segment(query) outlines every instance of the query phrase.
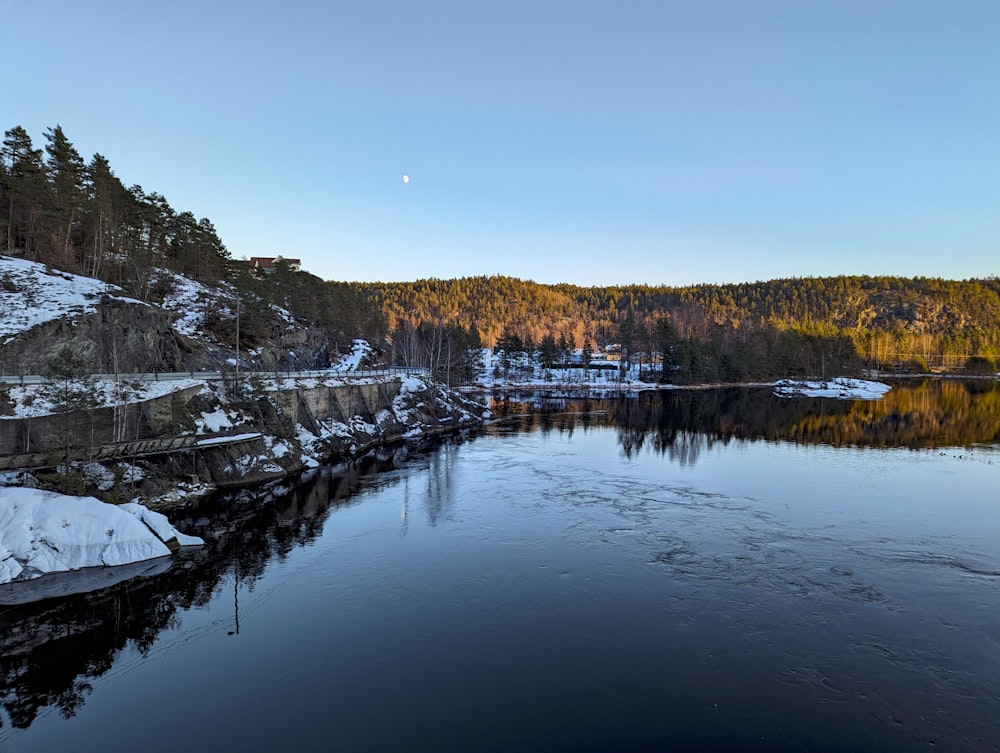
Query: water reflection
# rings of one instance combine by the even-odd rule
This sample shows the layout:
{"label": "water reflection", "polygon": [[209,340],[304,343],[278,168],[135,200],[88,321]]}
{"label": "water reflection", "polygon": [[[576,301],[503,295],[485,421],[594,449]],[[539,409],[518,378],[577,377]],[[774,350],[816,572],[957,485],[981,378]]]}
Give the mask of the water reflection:
{"label": "water reflection", "polygon": [[725,445],[735,441],[780,440],[840,446],[927,448],[940,447],[968,447],[1000,441],[1000,383],[993,381],[928,380],[900,382],[880,401],[846,401],[821,398],[776,398],[769,388],[731,388],[645,392],[636,396],[602,399],[508,396],[494,401],[494,412],[516,426],[518,430],[569,433],[597,426],[615,427],[623,453],[629,457],[647,448],[682,465],[694,465],[702,452],[720,443]]}
{"label": "water reflection", "polygon": [[[252,589],[270,562],[284,560],[295,548],[307,545],[319,537],[332,510],[358,502],[362,491],[411,480],[395,471],[410,460],[407,447],[378,451],[350,465],[318,472],[298,482],[222,495],[172,516],[178,527],[204,537],[206,546],[184,551],[149,568],[149,573],[97,591],[29,604],[0,607],[0,633],[3,649],[0,659],[0,705],[6,716],[0,715],[0,727],[28,728],[44,708],[53,707],[66,718],[74,716],[92,690],[92,681],[110,671],[124,648],[131,646],[145,659],[161,632],[177,626],[180,612],[205,606],[221,593],[232,592],[233,617],[214,627],[235,636],[239,634],[240,594]],[[448,479],[447,462],[437,454],[420,453],[420,458],[431,457],[436,469],[428,476]],[[445,513],[447,503],[442,501],[426,511],[432,521]],[[433,484],[447,490],[447,481],[436,480]],[[171,564],[163,573],[162,562]]]}
{"label": "water reflection", "polygon": [[[450,519],[458,506],[461,487],[455,469],[460,439],[449,439],[432,451],[410,454],[406,448],[383,450],[352,465],[317,473],[301,482],[213,498],[175,518],[178,527],[206,538],[207,546],[178,555],[167,572],[146,574],[96,592],[14,607],[0,607],[0,706],[2,726],[26,729],[46,707],[68,716],[73,716],[86,700],[95,681],[120,663],[127,647],[146,658],[162,632],[178,625],[182,613],[226,596],[232,603],[231,615],[208,626],[239,639],[244,598],[272,562],[285,560],[294,550],[318,539],[334,509],[358,503],[369,491],[402,484],[398,532],[406,537],[416,514],[434,528]],[[1000,391],[996,382],[929,381],[899,384],[879,402],[848,402],[818,399],[780,400],[765,389],[680,390],[649,393],[626,399],[517,398],[497,401],[493,410],[504,418],[489,431],[587,432],[595,428],[613,427],[623,454],[631,456],[648,449],[683,465],[695,465],[704,451],[720,444],[777,440],[837,445],[922,447],[969,446],[1000,441]],[[694,547],[689,541],[664,539],[652,547],[654,563],[691,572]],[[878,599],[881,593],[859,579],[831,570],[831,582],[847,579],[847,593],[861,600]],[[726,559],[706,559],[710,572],[732,570]],[[967,571],[979,577],[997,577],[993,565]],[[632,482],[620,499],[642,504]],[[651,487],[651,499],[663,492],[658,483]],[[581,490],[567,488],[566,493],[578,498]],[[751,553],[739,562],[756,563]]]}

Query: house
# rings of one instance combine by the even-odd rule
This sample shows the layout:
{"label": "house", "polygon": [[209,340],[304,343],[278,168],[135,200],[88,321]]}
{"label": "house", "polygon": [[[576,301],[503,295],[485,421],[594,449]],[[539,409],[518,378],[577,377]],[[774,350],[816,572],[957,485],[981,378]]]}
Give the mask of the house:
{"label": "house", "polygon": [[297,258],[285,258],[279,255],[275,257],[251,257],[248,262],[249,267],[255,271],[269,273],[275,271],[275,264],[280,261],[284,262],[290,271],[297,272],[301,270],[301,260]]}

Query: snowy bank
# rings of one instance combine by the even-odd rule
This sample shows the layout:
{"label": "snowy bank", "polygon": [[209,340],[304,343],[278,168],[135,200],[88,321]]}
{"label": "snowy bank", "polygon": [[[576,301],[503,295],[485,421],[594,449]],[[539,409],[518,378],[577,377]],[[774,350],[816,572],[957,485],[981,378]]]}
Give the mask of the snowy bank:
{"label": "snowy bank", "polygon": [[879,382],[839,377],[828,381],[806,381],[780,380],[774,384],[774,394],[779,397],[793,397],[797,396],[816,397],[828,397],[842,399],[851,399],[874,400],[880,399],[892,388],[888,385]]}
{"label": "snowy bank", "polygon": [[116,506],[88,497],[75,497],[23,487],[0,487],[0,583],[35,578],[48,574],[92,567],[123,565],[165,556],[171,553],[168,542],[183,546],[204,544],[199,538],[182,534],[172,527],[164,516],[135,503]]}
{"label": "snowy bank", "polygon": [[0,335],[5,343],[18,334],[51,320],[95,313],[97,305],[103,297],[110,297],[140,306],[148,306],[143,302],[125,297],[121,288],[98,280],[52,269],[42,264],[7,256],[0,256],[0,278],[5,282],[0,288]]}

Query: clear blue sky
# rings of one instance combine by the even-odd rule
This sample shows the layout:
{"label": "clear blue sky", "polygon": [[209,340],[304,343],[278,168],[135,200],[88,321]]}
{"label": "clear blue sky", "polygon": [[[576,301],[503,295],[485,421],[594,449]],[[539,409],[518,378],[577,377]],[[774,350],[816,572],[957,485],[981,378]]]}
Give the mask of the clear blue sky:
{"label": "clear blue sky", "polygon": [[1000,3],[995,0],[799,0],[503,1],[171,0],[0,0],[0,129],[23,125],[41,147],[45,128],[59,123],[85,159],[101,151],[122,181],[164,194],[175,209],[211,218],[234,257],[277,254],[302,258],[305,269],[329,280],[397,280],[499,273],[543,282],[685,284],[841,274],[923,275],[958,279],[1000,274]]}

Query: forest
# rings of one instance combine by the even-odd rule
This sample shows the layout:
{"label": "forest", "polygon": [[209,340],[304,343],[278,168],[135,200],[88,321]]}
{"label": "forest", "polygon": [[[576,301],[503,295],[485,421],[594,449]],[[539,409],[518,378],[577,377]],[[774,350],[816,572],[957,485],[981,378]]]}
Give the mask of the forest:
{"label": "forest", "polygon": [[[44,148],[36,148],[29,134],[20,125],[6,131],[0,149],[0,246],[8,254],[120,285],[131,298],[159,304],[166,293],[155,270],[167,269],[212,286],[226,280],[234,284],[242,303],[242,345],[251,346],[275,323],[269,304],[278,304],[324,331],[333,342],[349,342],[354,337],[376,338],[386,329],[378,312],[371,309],[357,286],[325,281],[304,272],[294,273],[281,263],[266,280],[232,257],[210,219],[173,208],[163,195],[136,184],[127,187],[112,170],[109,160],[99,153],[86,162],[58,124],[44,131]],[[221,332],[232,332],[231,322],[215,322]]]}
{"label": "forest", "polygon": [[1000,352],[1000,279],[956,281],[922,278],[842,276],[830,278],[798,278],[726,285],[578,287],[566,284],[552,286],[500,276],[449,280],[421,280],[410,283],[371,283],[363,286],[363,294],[374,302],[398,340],[409,344],[416,340],[429,351],[454,328],[456,341],[479,339],[485,346],[542,351],[544,343],[562,342],[579,349],[618,345],[624,363],[639,354],[663,354],[663,378],[675,382],[737,381],[790,376],[833,376],[869,368],[924,373],[936,370],[995,373]]}
{"label": "forest", "polygon": [[[165,267],[210,285],[231,280],[244,304],[243,338],[261,337],[269,325],[270,304],[281,305],[337,342],[361,336],[383,350],[384,359],[395,364],[426,366],[456,382],[469,375],[468,349],[484,346],[546,355],[557,345],[589,351],[614,344],[625,363],[642,354],[662,354],[659,379],[679,383],[752,380],[794,376],[833,376],[869,368],[923,373],[940,370],[994,374],[1000,366],[1000,278],[957,280],[926,278],[849,276],[785,279],[720,285],[579,287],[569,284],[547,285],[500,275],[394,283],[329,281],[279,265],[273,274],[257,275],[232,257],[209,219],[174,209],[163,195],[121,182],[101,153],[85,161],[59,125],[46,129],[41,149],[20,125],[6,131],[0,151],[0,239],[7,253],[118,284],[131,296],[155,303],[164,293],[150,283],[152,270]],[[275,255],[296,256],[293,248],[275,249]]]}

